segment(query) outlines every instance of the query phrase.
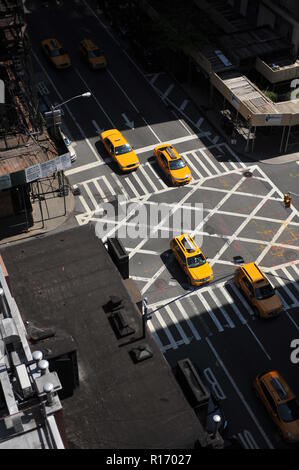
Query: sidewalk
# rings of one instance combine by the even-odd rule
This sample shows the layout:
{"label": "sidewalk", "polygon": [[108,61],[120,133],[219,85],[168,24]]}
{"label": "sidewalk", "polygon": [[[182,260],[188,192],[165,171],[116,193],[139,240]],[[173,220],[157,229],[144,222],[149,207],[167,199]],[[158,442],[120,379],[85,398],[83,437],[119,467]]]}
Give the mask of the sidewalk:
{"label": "sidewalk", "polygon": [[[248,152],[245,150],[246,144],[246,140],[243,135],[236,132],[235,134],[236,144],[231,144],[231,136],[226,134],[222,126],[220,110],[212,107],[209,102],[209,97],[207,93],[202,93],[200,87],[190,86],[181,83],[181,86],[200,110],[203,116],[208,120],[210,124],[215,130],[229,144],[233,150],[245,159],[245,161],[251,161],[269,164],[281,164],[290,163],[295,161],[299,161],[299,144],[290,147],[287,154],[281,154],[279,151],[282,131],[279,127],[279,132],[267,135],[259,135],[255,142],[255,147],[253,152],[251,151],[252,145],[252,140],[250,140]],[[292,152],[290,152],[290,148],[292,148]]]}
{"label": "sidewalk", "polygon": [[[43,197],[40,197],[40,200],[36,199],[32,201],[32,208],[33,226],[28,229],[28,231],[24,231],[12,236],[0,236],[0,246],[40,235],[54,230],[66,222],[74,211],[75,203],[75,199],[70,189],[64,201],[64,197],[59,196],[59,192],[56,192],[58,188],[58,181],[56,179],[51,181],[51,189],[55,191],[53,194],[47,194]],[[49,190],[49,181],[40,181],[40,193],[45,192]],[[67,179],[65,177],[65,184],[70,188]]]}

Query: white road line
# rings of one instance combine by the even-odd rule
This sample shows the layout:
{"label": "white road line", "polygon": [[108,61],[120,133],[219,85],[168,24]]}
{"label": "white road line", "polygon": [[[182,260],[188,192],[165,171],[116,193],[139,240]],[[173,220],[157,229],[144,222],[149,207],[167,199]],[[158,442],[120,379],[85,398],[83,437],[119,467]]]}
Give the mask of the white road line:
{"label": "white road line", "polygon": [[[79,199],[86,212],[89,213],[92,211],[87,204],[84,197],[81,195],[80,194]],[[79,186],[77,185],[73,185],[73,188],[75,189]]]}
{"label": "white road line", "polygon": [[183,111],[186,107],[188,105],[189,101],[188,99],[185,99],[182,103],[179,109],[181,110],[179,111]]}
{"label": "white road line", "polygon": [[206,301],[203,296],[199,291],[197,294],[197,296],[203,305],[206,311],[209,315],[212,320],[216,326],[219,332],[223,332],[224,330],[224,329],[214,313],[211,309],[209,305]]}
{"label": "white road line", "polygon": [[[64,106],[70,116],[77,127],[82,137],[98,161],[99,160],[101,159],[86,136],[82,128],[71,111],[70,110],[67,104],[64,105]],[[50,76],[48,74],[46,70],[39,60],[35,53],[33,51],[33,55],[45,75],[58,96],[62,102],[65,100],[58,90]],[[103,163],[102,161],[101,164]]]}
{"label": "white road line", "polygon": [[169,85],[169,86],[162,96],[163,101],[165,99],[166,99],[171,92],[175,86],[173,83]]}
{"label": "white road line", "polygon": [[153,85],[157,79],[160,75],[160,73],[156,73],[150,81],[151,84]]}
{"label": "white road line", "polygon": [[143,166],[141,166],[140,165],[139,170],[143,175],[148,182],[149,180],[149,182],[151,186],[152,187],[153,187],[155,191],[158,191],[158,189],[155,184],[154,182],[145,171]]}
{"label": "white road line", "polygon": [[[144,250],[139,250],[139,253],[142,254],[147,254],[156,256],[160,256],[161,254],[161,252],[159,251],[148,250],[142,249]],[[132,250],[133,252],[133,248],[126,248],[126,250],[129,254]],[[152,278],[147,279],[149,280]]]}
{"label": "white road line", "polygon": [[183,157],[186,162],[187,162],[188,166],[192,169],[192,174],[193,172],[194,171],[196,175],[200,178],[204,178],[203,177],[196,167],[195,166],[187,156],[185,153]]}
{"label": "white road line", "polygon": [[294,305],[296,305],[299,303],[298,300],[290,290],[283,280],[281,279],[279,275],[276,271],[272,271],[275,276],[275,277],[277,281],[282,287],[286,292],[286,293],[291,300],[292,300]]}
{"label": "white road line", "polygon": [[97,178],[93,180],[93,184],[94,184],[98,192],[104,201],[106,198],[106,196],[104,192],[100,186],[99,182],[98,182],[101,178],[102,177],[98,178]]}
{"label": "white road line", "polygon": [[288,317],[289,319],[293,324],[297,330],[299,330],[299,326],[297,324],[288,312],[286,309],[284,312]]}
{"label": "white road line", "polygon": [[131,181],[129,177],[128,176],[125,180],[129,187],[135,195],[137,199],[138,198],[139,199],[141,195],[140,195],[135,187]]}
{"label": "white road line", "polygon": [[158,347],[162,352],[164,351],[164,347],[155,329],[152,321],[150,320],[148,320],[147,323],[147,325],[149,329],[152,336],[153,336],[156,343]]}
{"label": "white road line", "polygon": [[103,175],[102,178],[103,182],[104,182],[111,193],[111,195],[115,196],[116,194],[115,190],[113,188],[109,182],[107,177]]}
{"label": "white road line", "polygon": [[229,315],[221,304],[219,300],[216,295],[216,289],[214,289],[213,292],[209,291],[208,292],[209,295],[215,303],[218,308],[225,319],[227,323],[230,328],[235,328],[235,325],[231,319]]}
{"label": "white road line", "polygon": [[195,161],[197,161],[200,165],[205,171],[208,175],[209,176],[213,176],[213,175],[209,169],[207,168],[202,159],[195,151],[190,152],[193,157],[194,157]]}
{"label": "white road line", "polygon": [[[159,184],[161,184],[163,188],[168,189],[168,187],[164,182],[162,178],[158,178],[158,177],[151,164],[152,163],[146,162],[146,164],[145,164],[150,170],[155,178],[157,179],[159,180]],[[158,189],[157,191],[159,191]]]}
{"label": "white road line", "polygon": [[247,322],[246,326],[253,336],[259,345],[262,350],[265,354],[268,359],[271,360],[271,358],[269,354],[267,352],[258,338],[251,328]]}
{"label": "white road line", "polygon": [[299,275],[299,269],[298,269],[296,264],[292,264],[292,266],[291,266],[298,275]]}
{"label": "white road line", "polygon": [[109,115],[103,107],[95,95],[90,88],[85,80],[82,76],[78,69],[75,66],[73,69],[78,76],[84,84],[85,86],[92,95],[92,97],[95,101],[98,106],[106,117],[114,129],[116,127]]}
{"label": "white road line", "polygon": [[[295,217],[296,213],[294,212],[292,213],[291,213],[284,223],[276,233],[272,239],[271,242],[272,243],[276,242],[276,240],[280,237],[282,233],[285,229],[290,221]],[[258,257],[256,261],[256,264],[261,264],[261,263],[263,259],[267,254],[271,248],[271,247],[270,243],[261,253]],[[272,193],[277,190],[275,188],[271,191]]]}
{"label": "white road line", "polygon": [[[190,135],[189,135],[173,139],[169,140],[166,142],[164,143],[170,143],[168,144],[174,145],[186,142],[187,141],[194,140],[200,138],[201,135],[196,134],[192,134]],[[136,153],[139,154],[151,151],[158,145],[156,144],[152,144],[145,147],[140,148],[135,150]]]}
{"label": "white road line", "polygon": [[190,344],[190,341],[184,331],[180,324],[179,320],[176,317],[168,305],[167,307],[166,305],[165,309],[167,313],[171,319],[173,323],[176,327],[180,334],[185,344]]}
{"label": "white road line", "polygon": [[92,120],[92,123],[98,134],[100,135],[103,130],[104,129],[101,129],[97,122],[94,120]]}
{"label": "white road line", "polygon": [[98,204],[93,195],[91,192],[91,191],[88,184],[86,183],[82,183],[83,186],[89,198],[94,206],[94,208],[96,211],[99,207]]}
{"label": "white road line", "polygon": [[231,168],[227,167],[223,162],[218,161],[218,165],[219,163],[226,172],[232,171],[231,170]]}
{"label": "white road line", "polygon": [[[160,268],[154,275],[149,282],[145,285],[141,291],[142,296],[151,286],[156,280],[159,276],[164,270],[165,269],[165,265],[163,264]],[[131,257],[132,253],[134,254],[134,252],[129,253],[129,259],[131,259]]]}
{"label": "white road line", "polygon": [[83,171],[87,171],[95,168],[105,164],[105,161],[98,161],[90,163],[84,165],[73,168],[69,170],[65,171],[65,175],[68,176],[79,173]]}
{"label": "white road line", "polygon": [[234,293],[239,299],[245,308],[251,316],[254,316],[254,312],[253,312],[251,307],[249,303],[246,302],[239,290],[233,283],[230,283],[230,286]]}
{"label": "white road line", "polygon": [[116,184],[119,188],[121,192],[124,196],[126,200],[128,200],[130,199],[128,194],[124,187],[121,183],[118,177],[113,173],[111,175],[114,180]]}
{"label": "white road line", "polygon": [[202,117],[200,117],[195,125],[198,129],[200,128],[204,120],[204,118]]}
{"label": "white road line", "polygon": [[232,160],[228,160],[228,161],[230,164],[234,169],[238,169],[239,168]]}
{"label": "white road line", "polygon": [[206,160],[211,167],[215,170],[217,174],[220,174],[221,173],[217,166],[214,164],[210,156],[209,158],[208,156],[203,149],[200,149],[199,151],[201,154]]}
{"label": "white road line", "polygon": [[136,181],[137,183],[143,191],[145,195],[150,193],[144,185],[135,171],[134,173],[133,171],[132,176]]}
{"label": "white road line", "polygon": [[[231,245],[236,239],[239,234],[243,231],[247,224],[251,221],[254,216],[268,200],[271,195],[275,192],[275,189],[271,189],[267,196],[263,198],[260,202],[255,208],[248,216],[239,226],[238,228],[231,237],[223,246],[217,253],[213,260],[211,264],[212,267],[215,262],[215,260],[219,259],[222,255]],[[255,262],[259,265],[259,262],[262,258]],[[271,245],[266,247],[270,249]]]}
{"label": "white road line", "polygon": [[[297,291],[299,291],[299,287],[298,282],[297,280],[296,282],[294,278],[285,267],[282,267],[281,269],[284,273],[287,278],[292,282],[292,284]],[[299,302],[299,300],[296,301]]]}
{"label": "white road line", "polygon": [[260,433],[270,449],[274,449],[274,448],[271,442],[263,430],[256,417],[245,399],[242,393],[238,387],[230,374],[228,370],[225,366],[222,360],[214,347],[211,342],[209,338],[206,338],[206,340],[215,357],[225,373],[232,385],[234,389],[247,411],[250,416],[254,422]]}
{"label": "white road line", "polygon": [[188,325],[193,334],[193,335],[197,341],[201,340],[201,338],[197,330],[193,324],[191,319],[188,316],[180,301],[178,300],[176,303],[176,305],[182,316]]}
{"label": "white road line", "polygon": [[243,325],[247,323],[247,322],[235,304],[233,300],[227,291],[225,287],[221,286],[222,287],[219,287],[220,292],[222,293],[228,303],[234,311],[235,313],[238,317],[240,321]]}
{"label": "white road line", "polygon": [[155,317],[161,326],[164,332],[168,338],[171,345],[173,349],[177,349],[178,347],[176,342],[173,337],[162,316],[159,311],[156,311],[154,314]]}
{"label": "white road line", "polygon": [[243,168],[247,168],[246,164],[244,164],[238,156],[231,148],[227,143],[221,143],[223,144],[218,144],[224,146],[230,153],[234,158],[237,162],[238,161]]}

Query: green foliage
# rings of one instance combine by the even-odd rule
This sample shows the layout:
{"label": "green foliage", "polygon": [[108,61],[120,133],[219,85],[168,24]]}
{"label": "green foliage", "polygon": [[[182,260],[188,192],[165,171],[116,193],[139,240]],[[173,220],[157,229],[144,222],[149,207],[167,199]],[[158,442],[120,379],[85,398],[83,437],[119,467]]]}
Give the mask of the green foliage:
{"label": "green foliage", "polygon": [[272,102],[277,102],[278,100],[278,94],[275,92],[270,90],[267,90],[263,91],[264,95],[269,98]]}

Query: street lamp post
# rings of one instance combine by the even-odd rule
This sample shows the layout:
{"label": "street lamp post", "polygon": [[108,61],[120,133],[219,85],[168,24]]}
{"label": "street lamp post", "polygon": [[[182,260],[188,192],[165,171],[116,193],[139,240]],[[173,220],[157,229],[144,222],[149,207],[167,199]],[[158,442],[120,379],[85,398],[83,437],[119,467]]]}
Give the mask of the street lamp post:
{"label": "street lamp post", "polygon": [[52,110],[56,110],[54,109],[59,108],[63,105],[73,100],[81,97],[86,98],[92,97],[91,96],[91,92],[85,92],[85,93],[77,95],[66,100],[61,103],[54,106],[52,106]]}

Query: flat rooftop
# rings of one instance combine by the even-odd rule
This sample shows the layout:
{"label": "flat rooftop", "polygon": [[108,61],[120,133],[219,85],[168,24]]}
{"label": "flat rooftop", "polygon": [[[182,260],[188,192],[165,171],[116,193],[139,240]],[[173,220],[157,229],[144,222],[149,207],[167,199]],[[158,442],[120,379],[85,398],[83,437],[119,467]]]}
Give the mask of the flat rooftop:
{"label": "flat rooftop", "polygon": [[[185,399],[169,367],[149,333],[141,340],[141,315],[131,301],[120,275],[102,243],[95,235],[93,226],[79,227],[5,248],[1,252],[8,271],[13,292],[25,320],[65,330],[72,335],[77,346],[80,386],[75,391],[73,396],[63,401],[64,415],[69,448],[104,448],[109,449],[142,448],[191,448],[202,433],[202,428],[193,411]],[[121,340],[116,338],[103,307],[109,300],[111,295],[117,295],[123,298],[125,312],[129,325],[135,329],[135,334]],[[135,365],[128,352],[144,342],[153,350],[153,357]],[[135,341],[128,344],[133,335]]]}

